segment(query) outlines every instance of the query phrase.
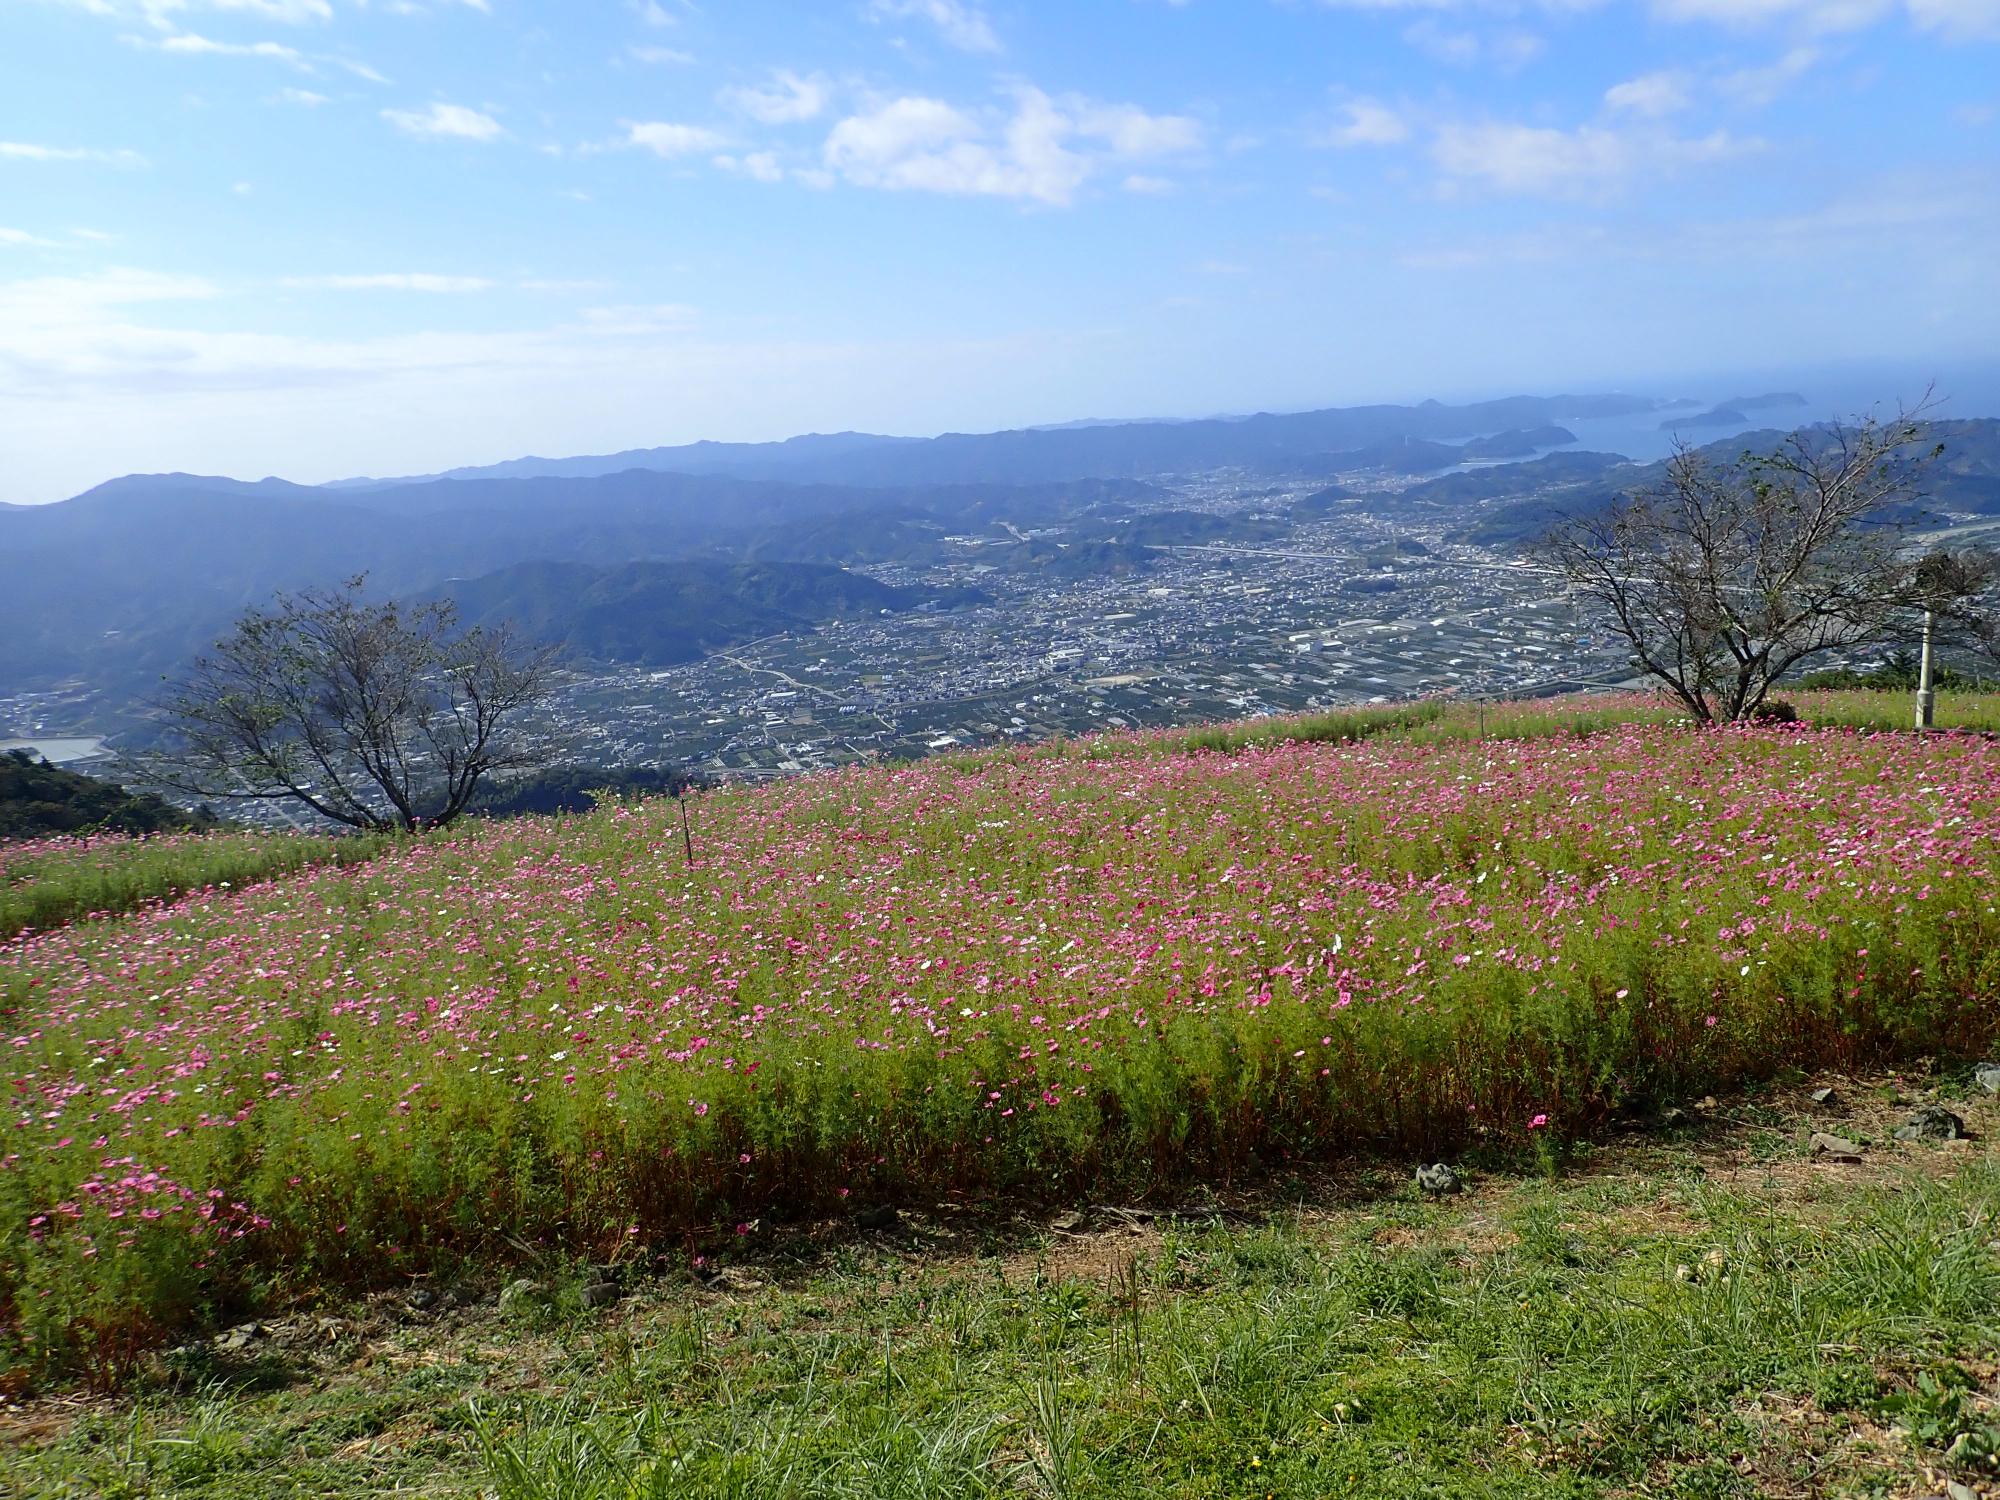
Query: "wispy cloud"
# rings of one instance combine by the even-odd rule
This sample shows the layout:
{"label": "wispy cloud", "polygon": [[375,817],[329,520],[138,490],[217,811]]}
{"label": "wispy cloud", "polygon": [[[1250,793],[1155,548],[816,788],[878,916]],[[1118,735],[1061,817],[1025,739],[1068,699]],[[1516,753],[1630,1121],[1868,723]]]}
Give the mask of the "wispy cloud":
{"label": "wispy cloud", "polygon": [[0,160],[18,160],[44,162],[89,162],[130,167],[146,165],[146,158],[137,152],[126,149],[111,150],[85,147],[56,147],[43,144],[0,140]]}
{"label": "wispy cloud", "polygon": [[437,102],[422,110],[383,109],[380,116],[403,133],[421,140],[462,140],[480,143],[492,142],[506,134],[503,126],[490,115],[466,106]]}
{"label": "wispy cloud", "polygon": [[1690,104],[1689,79],[1680,70],[1660,70],[1641,75],[1612,86],[1604,94],[1604,103],[1609,110],[1651,118],[1660,118],[1687,108]]}
{"label": "wispy cloud", "polygon": [[819,74],[801,75],[792,71],[780,69],[773,72],[764,84],[726,88],[718,96],[721,103],[732,110],[764,124],[775,125],[808,121],[820,115],[831,101],[832,89],[828,81]]}
{"label": "wispy cloud", "polygon": [[1459,68],[1483,64],[1511,74],[1539,59],[1547,47],[1541,36],[1514,26],[1488,30],[1449,27],[1428,15],[1404,28],[1404,40],[1438,62]]}
{"label": "wispy cloud", "polygon": [[396,291],[456,294],[489,291],[500,283],[485,277],[423,273],[376,273],[372,274],[345,274],[284,278],[281,284],[287,288],[346,291]]}
{"label": "wispy cloud", "polygon": [[652,44],[633,43],[627,47],[627,55],[636,61],[650,65],[663,65],[684,66],[693,64],[696,60],[694,54],[685,50]]}
{"label": "wispy cloud", "polygon": [[664,159],[673,159],[716,151],[729,143],[726,136],[708,127],[684,123],[654,121],[650,122],[626,122],[624,144],[631,147],[647,150]]}
{"label": "wispy cloud", "polygon": [[870,0],[866,13],[874,21],[913,19],[929,22],[949,46],[970,53],[998,53],[1002,43],[981,6],[966,0]]}
{"label": "wispy cloud", "polygon": [[199,12],[226,13],[277,24],[300,25],[330,22],[335,16],[330,0],[52,0],[57,4],[105,18],[142,21],[163,30],[175,30],[174,17]]}
{"label": "wispy cloud", "polygon": [[1379,147],[1400,144],[1411,136],[1411,126],[1399,112],[1374,99],[1363,97],[1344,101],[1339,107],[1345,121],[1311,132],[1311,139],[1316,144],[1345,148],[1370,146]]}
{"label": "wispy cloud", "polygon": [[712,164],[719,170],[746,177],[758,182],[775,183],[784,180],[785,172],[776,153],[766,151],[746,153],[742,155],[719,154],[712,158]]}
{"label": "wispy cloud", "polygon": [[1605,125],[1586,125],[1570,130],[1505,122],[1451,123],[1439,127],[1430,152],[1448,185],[1507,194],[1556,197],[1588,197],[1627,189],[1639,178],[1737,159],[1762,149],[1762,143],[1718,130],[1701,137],[1681,137],[1656,128],[1628,129]]}
{"label": "wispy cloud", "polygon": [[1901,11],[1918,28],[1952,41],[2000,40],[2000,5],[1993,0],[1883,0],[1653,0],[1654,13],[1672,20],[1709,22],[1741,30],[1780,24],[1819,34],[1862,30]]}
{"label": "wispy cloud", "polygon": [[312,64],[298,49],[285,44],[268,41],[242,43],[224,42],[191,32],[175,32],[159,37],[147,37],[127,34],[120,39],[128,45],[177,55],[255,58],[277,62],[303,72],[313,72]]}
{"label": "wispy cloud", "polygon": [[1502,265],[1550,265],[1577,262],[1739,262],[1754,258],[1782,264],[1802,255],[1855,254],[1908,247],[1950,256],[1988,242],[2000,229],[2000,200],[1990,176],[1956,180],[1882,181],[1859,184],[1814,206],[1793,212],[1734,218],[1695,218],[1666,225],[1649,216],[1641,222],[1559,223],[1463,243],[1436,243],[1407,250],[1397,257],[1402,265],[1425,270],[1470,270]]}

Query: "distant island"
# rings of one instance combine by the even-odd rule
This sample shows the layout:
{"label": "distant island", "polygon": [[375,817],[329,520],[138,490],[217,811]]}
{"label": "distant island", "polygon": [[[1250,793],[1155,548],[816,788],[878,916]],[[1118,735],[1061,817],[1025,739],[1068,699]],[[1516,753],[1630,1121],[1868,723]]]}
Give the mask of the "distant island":
{"label": "distant island", "polygon": [[1809,404],[1803,395],[1793,392],[1774,392],[1753,396],[1728,398],[1706,411],[1688,416],[1671,417],[1659,423],[1659,431],[1672,431],[1685,428],[1748,425],[1752,420],[1749,413],[1766,409],[1803,407]]}
{"label": "distant island", "polygon": [[1558,425],[1542,425],[1524,429],[1512,429],[1469,441],[1460,447],[1461,458],[1468,460],[1500,460],[1528,458],[1543,450],[1574,444],[1578,439],[1574,432]]}

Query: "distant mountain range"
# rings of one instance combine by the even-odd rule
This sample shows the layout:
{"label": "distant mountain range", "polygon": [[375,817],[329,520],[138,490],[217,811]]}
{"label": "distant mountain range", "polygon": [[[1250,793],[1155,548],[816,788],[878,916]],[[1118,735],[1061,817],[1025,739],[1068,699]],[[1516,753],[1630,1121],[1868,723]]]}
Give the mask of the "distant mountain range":
{"label": "distant mountain range", "polygon": [[[638,468],[789,482],[887,486],[981,483],[1013,485],[1101,477],[1140,477],[1228,468],[1269,468],[1416,439],[1441,443],[1545,428],[1563,420],[1641,414],[1663,408],[1652,398],[1613,394],[1507,398],[1465,405],[1372,406],[1184,421],[1099,422],[921,439],[858,433],[814,434],[774,443],[737,444],[706,442],[570,459],[523,458],[492,466],[458,469],[419,479],[584,478]],[[329,487],[350,490],[408,485],[418,480],[355,479]],[[1439,468],[1470,455],[1445,457]]]}
{"label": "distant mountain range", "polygon": [[[362,574],[388,594],[453,596],[473,619],[511,617],[591,658],[676,662],[771,629],[800,629],[859,611],[958,606],[976,598],[897,589],[843,569],[888,564],[921,569],[980,541],[979,559],[1004,572],[1059,579],[1147,569],[1155,546],[1276,540],[1295,522],[1358,507],[1501,545],[1545,527],[1554,507],[1590,506],[1658,472],[1610,455],[1575,451],[1558,418],[1646,414],[1664,407],[1646,398],[1564,396],[1446,406],[1435,402],[1182,422],[1133,422],[916,440],[844,433],[765,444],[697,444],[594,458],[530,459],[438,477],[316,486],[179,474],[123,476],[57,505],[0,508],[1,690],[83,679],[115,706],[142,697],[223,630],[238,612],[275,592]],[[2000,422],[1935,423],[1948,450],[1935,475],[1940,507],[2000,514]],[[1288,520],[1177,509],[1157,479],[1217,472],[1318,487]],[[1780,436],[1767,432],[1715,445],[1727,457]]]}

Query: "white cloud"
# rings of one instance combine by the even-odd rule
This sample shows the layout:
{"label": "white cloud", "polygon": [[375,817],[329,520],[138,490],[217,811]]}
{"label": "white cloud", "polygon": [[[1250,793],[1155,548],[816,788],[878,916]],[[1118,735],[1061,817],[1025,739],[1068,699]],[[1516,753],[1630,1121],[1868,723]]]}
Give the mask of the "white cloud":
{"label": "white cloud", "polygon": [[147,0],[147,9],[176,10],[186,8],[198,8],[205,3],[206,8],[218,11],[246,14],[266,20],[294,24],[330,21],[334,15],[328,0]]}
{"label": "white cloud", "polygon": [[714,151],[727,144],[726,138],[716,131],[705,127],[681,123],[659,122],[626,122],[626,145],[649,150],[665,160]]}
{"label": "white cloud", "polygon": [[1641,176],[1730,160],[1761,149],[1761,143],[1717,131],[1698,138],[1677,137],[1657,129],[1623,130],[1593,124],[1570,130],[1509,123],[1449,123],[1439,128],[1432,146],[1432,157],[1449,183],[1483,188],[1501,193],[1557,197],[1586,197],[1617,191]]}
{"label": "white cloud", "polygon": [[966,0],[870,0],[867,13],[872,20],[920,19],[930,22],[950,46],[970,53],[996,53],[1001,50],[999,39],[983,10]]}
{"label": "white cloud", "polygon": [[694,54],[683,50],[657,45],[635,43],[627,47],[627,53],[636,61],[651,65],[689,65],[695,62]]}
{"label": "white cloud", "polygon": [[71,161],[100,163],[124,166],[140,166],[147,162],[139,153],[126,149],[110,150],[76,147],[55,147],[35,143],[0,141],[0,160],[22,160],[44,162]]}
{"label": "white cloud", "polygon": [[298,49],[276,42],[231,43],[217,41],[195,33],[179,32],[155,40],[134,36],[122,37],[126,43],[173,54],[257,58],[276,61],[304,72],[312,71],[311,65]]}
{"label": "white cloud", "polygon": [[584,309],[580,315],[579,331],[597,335],[629,337],[685,330],[695,319],[697,310],[682,304],[650,304],[594,307]]}
{"label": "white cloud", "polygon": [[1404,40],[1437,61],[1452,66],[1468,67],[1483,62],[1506,72],[1515,72],[1539,58],[1545,49],[1544,40],[1533,33],[1515,28],[1486,32],[1447,29],[1433,17],[1426,16],[1409,25],[1403,32]]}
{"label": "white cloud", "polygon": [[725,89],[717,97],[728,107],[761,123],[775,125],[808,121],[821,114],[830,100],[832,90],[826,79],[817,74],[803,76],[789,70],[775,70],[767,83],[761,86],[744,86]]}
{"label": "white cloud", "polygon": [[1318,0],[1324,8],[1383,13],[1425,12],[1430,13],[1468,12],[1510,17],[1529,10],[1559,15],[1579,13],[1600,8],[1607,0]]}
{"label": "white cloud", "polygon": [[1686,76],[1675,70],[1663,70],[1641,75],[1613,86],[1604,94],[1604,103],[1610,110],[1653,118],[1660,118],[1688,107],[1690,101]]}
{"label": "white cloud", "polygon": [[1364,97],[1344,102],[1340,107],[1346,118],[1345,123],[1319,131],[1313,136],[1314,143],[1345,148],[1365,146],[1391,146],[1407,140],[1411,133],[1409,124],[1394,110],[1378,101]]}
{"label": "white cloud", "polygon": [[895,99],[839,121],[824,142],[823,157],[827,169],[854,184],[882,189],[1005,197],[1066,206],[1103,165],[1188,153],[1201,146],[1200,124],[1186,116],[1152,115],[1129,105],[1105,105],[1070,95],[1055,100],[1038,89],[1018,87],[1011,116],[997,119],[973,114],[937,99],[913,96]]}
{"label": "white cloud", "polygon": [[311,90],[289,87],[278,90],[271,102],[282,102],[312,108],[329,102],[326,95]]}
{"label": "white cloud", "polygon": [[[1669,21],[1713,24],[1744,31],[1781,25],[1815,33],[1851,32],[1866,28],[1901,13],[1919,28],[1953,41],[2000,40],[2000,0],[1649,0],[1651,14]],[[1607,0],[1318,0],[1326,8],[1389,14],[1423,13],[1405,32],[1405,38],[1440,61],[1463,65],[1481,60],[1502,61],[1493,41],[1467,30],[1447,30],[1434,18],[1449,14],[1511,16],[1530,9],[1558,16],[1602,8]]]}
{"label": "white cloud", "polygon": [[1875,23],[1894,11],[1894,0],[1653,0],[1653,12],[1669,20],[1710,22],[1744,30],[1777,23],[1794,24],[1819,33],[1860,29]]}
{"label": "white cloud", "polygon": [[1989,178],[1958,181],[1909,181],[1894,179],[1859,184],[1815,207],[1796,212],[1729,219],[1687,219],[1665,225],[1650,216],[1635,222],[1584,223],[1564,222],[1465,243],[1440,243],[1403,252],[1400,264],[1426,270],[1466,270],[1500,265],[1629,262],[1704,262],[1738,264],[1752,257],[1784,266],[1800,259],[1920,246],[1949,258],[1988,241],[2000,228],[2000,201]]}
{"label": "white cloud", "polygon": [[0,226],[0,247],[33,248],[55,248],[59,242],[31,234],[26,231],[15,228]]}
{"label": "white cloud", "polygon": [[55,0],[60,4],[106,18],[140,20],[162,30],[175,30],[174,17],[202,11],[248,16],[266,22],[294,25],[329,22],[335,15],[329,0]]}
{"label": "white cloud", "polygon": [[783,180],[785,174],[774,152],[754,152],[739,156],[721,154],[712,158],[712,164],[720,170],[748,177],[758,182],[775,183]]}
{"label": "white cloud", "polygon": [[1128,104],[1111,105],[1094,103],[1070,96],[1066,102],[1080,134],[1102,140],[1114,154],[1126,158],[1147,158],[1190,152],[1201,148],[1204,130],[1196,119],[1180,115],[1154,115]]}
{"label": "white cloud", "polygon": [[1176,185],[1171,180],[1155,176],[1134,173],[1127,175],[1120,184],[1123,190],[1129,193],[1154,196],[1170,194],[1176,190]]}
{"label": "white cloud", "polygon": [[1736,70],[1722,75],[1717,81],[1717,87],[1726,96],[1743,105],[1760,108],[1770,105],[1821,60],[1822,54],[1815,46],[1805,45],[1792,48],[1770,65]]}
{"label": "white cloud", "polygon": [[117,267],[90,276],[40,277],[0,284],[0,337],[35,330],[63,329],[99,320],[110,310],[138,304],[207,300],[218,296],[218,287],[206,278],[160,273]]}
{"label": "white cloud", "polygon": [[1936,31],[1953,40],[2000,40],[2000,0],[1907,0],[1913,21],[1923,28]]}
{"label": "white cloud", "polygon": [[483,143],[495,140],[505,134],[504,128],[492,116],[465,106],[438,102],[421,111],[386,109],[380,111],[382,118],[407,135],[424,140],[464,140]]}
{"label": "white cloud", "polygon": [[487,291],[498,284],[489,278],[422,273],[381,273],[377,274],[351,274],[285,278],[281,284],[289,288],[324,290],[378,290],[457,294]]}

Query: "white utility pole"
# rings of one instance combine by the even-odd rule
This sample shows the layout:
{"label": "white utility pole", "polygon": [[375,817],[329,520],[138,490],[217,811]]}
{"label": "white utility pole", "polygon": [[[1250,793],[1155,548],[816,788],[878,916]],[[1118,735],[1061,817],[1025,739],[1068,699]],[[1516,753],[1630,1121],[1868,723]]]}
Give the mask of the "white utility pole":
{"label": "white utility pole", "polygon": [[1935,696],[1933,685],[1933,636],[1934,614],[1932,610],[1925,610],[1916,701],[1916,730],[1923,731],[1933,728]]}

